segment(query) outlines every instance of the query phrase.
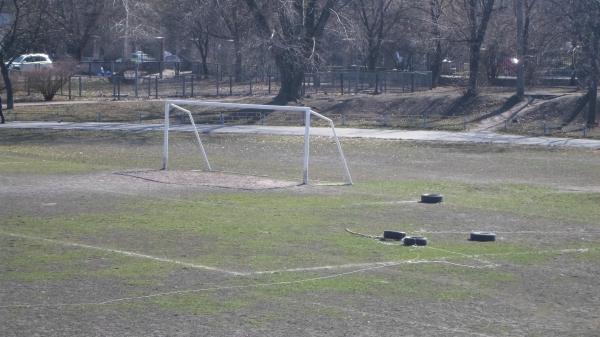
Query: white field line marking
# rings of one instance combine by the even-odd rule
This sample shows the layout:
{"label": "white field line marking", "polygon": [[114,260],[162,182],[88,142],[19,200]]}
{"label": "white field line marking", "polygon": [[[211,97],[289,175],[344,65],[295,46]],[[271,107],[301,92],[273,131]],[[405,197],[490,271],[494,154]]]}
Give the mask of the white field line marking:
{"label": "white field line marking", "polygon": [[400,201],[383,201],[373,202],[355,203],[347,205],[349,206],[360,206],[379,205],[392,205],[405,204],[418,203],[418,201],[414,200],[402,200]]}
{"label": "white field line marking", "polygon": [[546,250],[533,251],[525,252],[518,252],[496,253],[479,254],[473,255],[469,255],[467,256],[476,257],[487,256],[491,257],[498,256],[513,256],[533,254],[546,254],[569,253],[586,253],[592,250],[597,250],[594,248],[572,248],[568,249]]}
{"label": "white field line marking", "polygon": [[172,259],[158,257],[134,252],[108,248],[84,244],[52,239],[20,234],[0,232],[2,234],[13,237],[30,240],[40,241],[65,246],[89,249],[127,256],[141,258],[161,262],[179,265],[195,269],[199,269],[213,271],[237,276],[246,275],[243,273],[237,272],[214,267],[196,264]]}
{"label": "white field line marking", "polygon": [[129,256],[154,260],[156,261],[180,265],[192,268],[219,272],[237,276],[247,276],[269,274],[292,272],[305,272],[327,270],[332,270],[354,268],[385,267],[406,264],[423,264],[427,263],[438,264],[445,264],[468,268],[491,268],[499,266],[489,261],[479,259],[480,257],[507,256],[531,254],[575,253],[585,253],[589,251],[589,248],[579,248],[555,250],[547,250],[527,252],[518,252],[498,253],[476,254],[472,255],[450,251],[438,248],[428,247],[423,248],[435,249],[457,255],[472,259],[483,264],[481,266],[477,266],[461,264],[448,261],[453,256],[443,256],[438,258],[438,260],[403,260],[376,262],[358,263],[291,268],[261,271],[247,272],[242,272],[201,265],[172,259],[156,257],[144,254],[114,249],[64,241],[13,233],[0,232],[2,234],[19,238],[46,242],[60,245],[91,249]]}
{"label": "white field line marking", "polygon": [[427,248],[432,249],[451,253],[463,256],[481,263],[490,263],[486,266],[493,267],[497,267],[501,265],[495,264],[489,261],[481,259],[480,257],[512,256],[535,254],[541,255],[544,254],[551,254],[574,253],[586,253],[592,250],[596,250],[593,248],[574,248],[568,249],[546,250],[523,252],[517,252],[497,253],[475,254],[467,254],[443,249],[439,248],[429,247]]}
{"label": "white field line marking", "polygon": [[220,286],[174,291],[163,292],[146,295],[118,298],[95,302],[66,303],[46,304],[23,304],[1,305],[0,309],[23,308],[65,307],[76,306],[97,306],[129,301],[140,300],[164,296],[178,295],[210,291],[231,290],[242,289],[290,285],[302,283],[336,278],[352,274],[388,267],[394,265],[379,265],[331,275],[303,279],[291,281],[286,281],[233,286]]}
{"label": "white field line marking", "polygon": [[[65,303],[47,304],[21,304],[1,305],[0,309],[25,308],[59,307],[82,306],[93,306],[104,305],[121,302],[147,299],[157,297],[211,291],[242,289],[274,286],[289,285],[335,278],[362,272],[405,264],[420,264],[433,263],[446,264],[454,266],[479,269],[496,267],[498,265],[489,265],[477,266],[455,263],[443,260],[404,260],[406,261],[388,262],[384,262],[365,264],[365,268],[335,274],[291,281],[287,281],[235,286],[210,287],[204,288],[164,292],[146,295],[120,298],[96,302]],[[15,237],[45,241],[58,244],[65,244],[83,248],[98,249],[104,251],[121,253],[121,251],[96,247],[87,245],[75,244],[54,240],[0,232],[0,234],[4,234]],[[554,253],[558,252],[565,253],[570,253],[574,252],[583,253],[587,252],[591,249],[584,248],[582,249],[569,249],[540,251],[536,253]],[[173,263],[189,265],[187,263],[168,259],[150,257],[159,261]],[[225,271],[237,275],[246,275],[273,273],[279,271],[248,273],[241,273]],[[504,254],[481,254],[486,256],[507,255],[517,255],[518,253],[508,253]],[[343,265],[341,266],[323,266],[324,269],[342,268],[349,265]],[[148,258],[148,255],[133,253],[132,256]],[[195,265],[190,266],[196,266],[202,269],[215,270],[215,268]],[[307,268],[290,269],[290,271],[303,271]],[[313,270],[320,267],[313,267],[308,270]],[[458,254],[469,256],[470,255],[459,253]],[[217,271],[224,271],[217,268]]]}
{"label": "white field line marking", "polygon": [[[435,248],[439,250],[448,252],[455,255],[461,255],[466,258],[473,259],[483,264],[480,266],[467,265],[446,261],[456,256],[444,256],[438,257],[438,260],[407,260],[361,263],[334,265],[330,265],[310,267],[304,267],[274,270],[260,271],[244,273],[244,275],[255,275],[294,272],[314,271],[325,270],[345,269],[349,268],[375,266],[389,266],[401,264],[435,263],[452,265],[469,268],[490,268],[497,267],[498,264],[479,259],[481,257],[508,256],[514,256],[532,254],[546,254],[569,253],[586,253],[590,251],[590,248],[576,248],[568,249],[546,250],[523,252],[492,253],[476,254],[467,254],[449,251],[447,250]],[[423,247],[431,249],[432,247]]]}
{"label": "white field line marking", "polygon": [[365,267],[382,267],[395,266],[405,264],[446,264],[468,268],[480,269],[483,268],[489,268],[496,265],[488,264],[481,266],[466,265],[443,260],[449,257],[441,257],[441,260],[405,260],[382,262],[364,263],[318,266],[314,267],[296,268],[274,270],[250,272],[245,275],[256,275],[271,274],[289,272],[295,272],[314,271],[338,269]]}
{"label": "white field line marking", "polygon": [[[600,232],[592,231],[579,231],[581,232],[575,231],[491,231],[497,234],[550,234],[567,235],[571,235],[575,236],[580,235],[600,235]],[[470,231],[434,231],[420,230],[416,233],[431,234],[470,234]]]}
{"label": "white field line marking", "polygon": [[443,260],[449,257],[442,257],[441,260],[406,260],[382,262],[361,263],[338,265],[332,265],[311,267],[249,272],[240,272],[186,262],[178,260],[153,256],[134,252],[96,246],[66,241],[50,239],[41,237],[12,233],[0,232],[0,234],[18,238],[45,242],[65,246],[89,249],[101,251],[128,256],[147,259],[162,262],[180,265],[192,268],[219,272],[237,276],[245,276],[291,272],[315,271],[326,270],[356,268],[386,267],[404,264],[417,264],[430,263],[447,264],[471,268],[481,268],[478,266],[463,265]]}
{"label": "white field line marking", "polygon": [[482,259],[476,256],[471,255],[459,252],[457,252],[440,248],[431,247],[427,247],[425,248],[440,251],[457,255],[465,257],[486,265],[496,267],[500,265],[496,264],[495,264],[487,260]]}

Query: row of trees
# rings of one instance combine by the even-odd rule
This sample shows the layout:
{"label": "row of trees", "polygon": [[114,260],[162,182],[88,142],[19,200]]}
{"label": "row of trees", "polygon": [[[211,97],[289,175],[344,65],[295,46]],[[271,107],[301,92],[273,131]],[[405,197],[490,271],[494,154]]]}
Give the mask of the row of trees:
{"label": "row of trees", "polygon": [[[272,0],[0,0],[1,25],[0,68],[5,83],[8,105],[12,104],[10,78],[5,64],[24,52],[46,51],[56,57],[70,57],[74,59],[97,58],[108,60],[128,57],[133,50],[143,49],[156,55],[160,51],[157,37],[164,37],[165,48],[181,56],[200,61],[206,74],[210,62],[230,64],[236,80],[241,80],[244,68],[268,62],[276,66],[282,81],[281,89],[275,100],[280,103],[299,99],[304,73],[327,66],[360,65],[372,71],[380,67],[400,67],[408,58],[419,58],[433,74],[434,86],[438,83],[445,60],[463,57],[469,62],[469,78],[466,96],[477,96],[481,79],[495,74],[493,67],[481,67],[503,54],[518,58],[517,95],[522,97],[526,80],[534,67],[535,59],[549,50],[559,50],[580,57],[578,76],[587,85],[590,102],[589,124],[595,123],[595,97],[597,89],[600,30],[600,0],[290,0],[286,1]],[[215,50],[225,46],[229,52],[229,59],[224,61]]]}

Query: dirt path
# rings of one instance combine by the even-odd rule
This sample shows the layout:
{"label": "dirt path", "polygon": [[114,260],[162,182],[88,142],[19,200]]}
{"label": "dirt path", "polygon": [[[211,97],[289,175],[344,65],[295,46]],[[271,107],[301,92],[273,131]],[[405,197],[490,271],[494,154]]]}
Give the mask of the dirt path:
{"label": "dirt path", "polygon": [[503,127],[505,123],[513,118],[517,115],[522,111],[526,109],[531,105],[534,104],[534,99],[530,97],[524,101],[517,104],[513,107],[502,113],[483,120],[469,130],[475,132],[490,131],[495,131]]}
{"label": "dirt path", "polygon": [[[554,147],[575,148],[600,149],[600,140],[550,137],[536,137],[495,133],[490,131],[482,132],[421,131],[390,129],[382,129],[336,128],[338,136],[342,138],[361,138],[417,141],[475,143],[520,145]],[[10,122],[0,125],[0,129],[37,129],[70,130],[121,131],[139,132],[158,131],[162,130],[162,124],[138,124],[105,122],[101,123],[92,122],[82,123],[42,122]],[[293,136],[303,136],[305,127],[251,125],[233,126],[211,125],[197,125],[201,133],[232,134],[251,134]],[[322,127],[311,127],[311,136],[331,137],[331,128]],[[186,132],[192,132],[193,128],[189,125],[180,125],[169,128],[173,131]]]}
{"label": "dirt path", "polygon": [[477,124],[468,130],[472,132],[491,132],[500,130],[505,128],[507,124],[517,120],[520,116],[524,116],[538,108],[542,105],[556,99],[569,95],[570,94],[559,94],[544,92],[534,93],[526,93],[526,100],[517,104],[504,112],[482,120]]}

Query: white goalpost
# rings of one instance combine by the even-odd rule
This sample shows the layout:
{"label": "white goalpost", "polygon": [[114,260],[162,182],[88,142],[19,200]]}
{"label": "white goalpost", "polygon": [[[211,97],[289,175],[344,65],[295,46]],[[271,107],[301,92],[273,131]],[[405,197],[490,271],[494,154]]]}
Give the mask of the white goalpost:
{"label": "white goalpost", "polygon": [[169,143],[170,113],[173,108],[183,112],[189,117],[198,145],[200,151],[208,171],[213,171],[191,112],[181,106],[199,106],[213,108],[238,109],[269,110],[303,113],[304,117],[304,142],[303,165],[303,171],[302,184],[309,184],[310,133],[311,121],[312,116],[323,120],[327,122],[332,131],[332,136],[335,140],[345,179],[345,183],[349,185],[353,184],[349,168],[332,120],[314,111],[308,107],[265,105],[228,103],[213,101],[181,100],[165,100],[164,127],[164,141],[163,146],[162,169],[167,171],[169,159]]}

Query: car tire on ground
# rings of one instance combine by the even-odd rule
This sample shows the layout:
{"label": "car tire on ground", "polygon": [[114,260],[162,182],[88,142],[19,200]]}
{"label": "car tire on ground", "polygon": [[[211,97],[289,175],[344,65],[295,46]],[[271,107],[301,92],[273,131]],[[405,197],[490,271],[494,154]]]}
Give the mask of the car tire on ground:
{"label": "car tire on ground", "polygon": [[403,242],[404,245],[407,246],[412,246],[416,244],[415,238],[407,236],[408,237],[404,237]]}
{"label": "car tire on ground", "polygon": [[420,246],[426,246],[427,244],[427,238],[423,237],[413,237],[413,238],[415,241],[415,245]]}
{"label": "car tire on ground", "polygon": [[469,240],[472,241],[484,242],[488,242],[495,241],[496,239],[496,234],[491,232],[472,231],[470,234]]}
{"label": "car tire on ground", "polygon": [[406,233],[404,232],[388,230],[385,230],[383,233],[383,238],[386,239],[396,240],[398,241],[403,239],[406,235]]}
{"label": "car tire on ground", "polygon": [[421,203],[426,203],[430,204],[439,203],[443,201],[443,196],[439,194],[424,194],[422,195],[421,196]]}

